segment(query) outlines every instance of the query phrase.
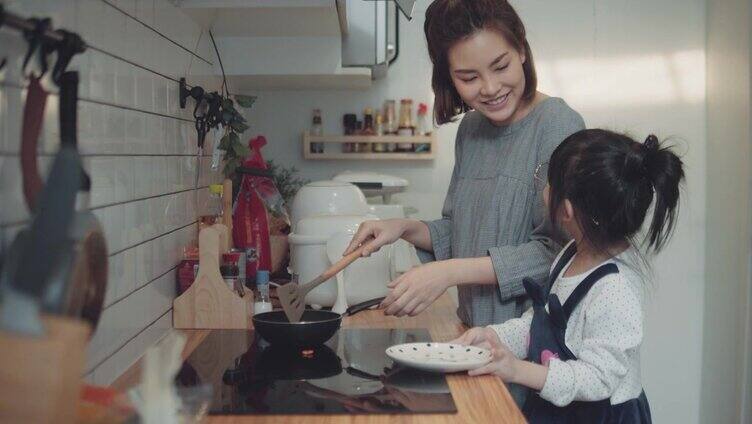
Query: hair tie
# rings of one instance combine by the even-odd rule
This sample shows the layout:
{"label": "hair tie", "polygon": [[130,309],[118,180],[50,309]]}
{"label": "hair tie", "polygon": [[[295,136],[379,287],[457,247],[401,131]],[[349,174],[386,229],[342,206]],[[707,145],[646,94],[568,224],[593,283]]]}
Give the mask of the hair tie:
{"label": "hair tie", "polygon": [[648,135],[644,142],[642,146],[645,151],[648,152],[653,151],[657,151],[659,148],[660,143],[658,139],[654,134],[649,134],[651,135]]}

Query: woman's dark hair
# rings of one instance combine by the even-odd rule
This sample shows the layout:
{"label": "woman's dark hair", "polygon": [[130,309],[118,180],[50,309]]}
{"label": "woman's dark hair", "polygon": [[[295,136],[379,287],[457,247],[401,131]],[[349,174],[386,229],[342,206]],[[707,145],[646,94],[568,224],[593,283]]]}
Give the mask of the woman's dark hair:
{"label": "woman's dark hair", "polygon": [[527,101],[533,98],[537,89],[537,78],[531,50],[527,39],[524,25],[513,7],[505,0],[436,0],[427,8],[424,29],[427,41],[429,54],[433,64],[432,85],[435,95],[434,115],[437,125],[452,121],[457,114],[465,112],[470,109],[461,99],[453,84],[449,71],[448,52],[451,46],[483,29],[497,30],[520,54],[524,54],[526,59],[523,65],[526,86],[521,99]]}
{"label": "woman's dark hair", "polygon": [[663,147],[655,135],[648,136],[644,143],[639,143],[625,135],[601,129],[587,129],[575,133],[565,139],[552,154],[548,170],[549,194],[549,212],[552,222],[556,223],[556,214],[565,199],[569,200],[575,210],[575,217],[580,225],[587,240],[598,249],[605,250],[619,242],[632,241],[634,236],[641,228],[648,210],[654,199],[653,214],[646,238],[648,249],[660,250],[668,239],[675,223],[679,197],[679,186],[684,177],[682,160],[667,147]]}

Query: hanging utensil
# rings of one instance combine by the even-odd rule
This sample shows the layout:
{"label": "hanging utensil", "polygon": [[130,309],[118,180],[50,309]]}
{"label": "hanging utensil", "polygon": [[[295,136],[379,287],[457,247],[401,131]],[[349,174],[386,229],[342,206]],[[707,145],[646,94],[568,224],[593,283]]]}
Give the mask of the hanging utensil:
{"label": "hanging utensil", "polygon": [[68,260],[67,253],[72,247],[67,233],[74,216],[74,208],[76,193],[80,180],[80,164],[77,152],[69,146],[63,146],[55,157],[49,177],[49,183],[45,186],[39,199],[39,207],[29,229],[21,231],[12,244],[13,255],[8,257],[14,259],[4,266],[2,276],[3,296],[0,314],[0,328],[19,334],[41,336],[45,333],[39,315],[41,301],[48,287],[50,276],[54,274],[57,266]]}
{"label": "hanging utensil", "polygon": [[42,88],[39,77],[30,74],[23,114],[21,138],[21,154],[20,158],[21,164],[24,197],[30,212],[35,209],[37,202],[37,197],[44,185],[37,166],[37,141],[41,131],[48,92]]}
{"label": "hanging utensil", "polygon": [[[78,75],[74,72],[64,72],[57,78],[60,89],[60,117],[61,151],[64,147],[76,152],[75,166],[78,171],[77,191],[79,191],[77,211],[70,225],[66,227],[69,244],[61,254],[66,257],[57,262],[50,276],[50,280],[43,295],[42,304],[44,312],[82,318],[95,328],[100,316],[106,291],[108,258],[105,238],[99,222],[89,208],[91,181],[84,171],[77,150],[77,101]],[[37,165],[36,152],[46,94],[39,83],[39,79],[31,75],[24,115],[21,146],[21,164],[25,199],[30,212],[40,210],[42,204],[37,201],[42,184]],[[48,182],[55,183],[51,177]]]}
{"label": "hanging utensil", "polygon": [[[73,244],[69,260],[60,264],[44,300],[44,308],[47,312],[81,318],[89,322],[93,329],[96,328],[103,306],[107,283],[108,256],[105,238],[100,223],[90,209],[90,201],[91,181],[88,175],[83,169],[79,159],[78,165],[80,172],[78,207],[68,234]],[[58,79],[60,90],[60,120],[61,146],[68,146],[77,152],[77,127],[78,73],[69,71],[61,74]]]}

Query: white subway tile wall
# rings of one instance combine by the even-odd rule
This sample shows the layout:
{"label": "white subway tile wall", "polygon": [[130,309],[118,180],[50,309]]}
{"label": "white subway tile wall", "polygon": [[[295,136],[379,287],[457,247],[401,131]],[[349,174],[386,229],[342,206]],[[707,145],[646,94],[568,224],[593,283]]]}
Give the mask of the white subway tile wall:
{"label": "white subway tile wall", "polygon": [[[109,277],[104,311],[98,327],[90,342],[85,373],[87,379],[97,384],[109,384],[138,359],[146,348],[164,335],[172,326],[171,309],[175,291],[175,271],[183,246],[194,241],[198,202],[206,196],[206,186],[211,182],[209,157],[199,159],[191,106],[179,109],[177,79],[200,75],[208,91],[219,89],[221,79],[205,77],[218,76],[214,53],[207,34],[168,0],[19,0],[3,2],[7,10],[22,16],[51,17],[55,28],[64,28],[79,33],[89,45],[111,52],[127,61],[114,58],[90,49],[73,60],[69,68],[79,71],[81,83],[79,90],[79,145],[85,168],[92,177],[91,208],[104,227],[109,249]],[[22,114],[25,92],[21,66],[27,45],[16,31],[0,28],[0,58],[7,57],[8,63],[0,73],[0,250],[3,254],[18,231],[28,223],[29,213],[23,199],[19,158]],[[45,173],[59,144],[58,102],[55,94],[49,96],[39,146],[40,169]],[[210,154],[214,141],[209,133],[206,142],[205,156]],[[42,84],[52,92],[57,91],[48,79]],[[194,189],[195,175],[201,170],[198,189]]]}

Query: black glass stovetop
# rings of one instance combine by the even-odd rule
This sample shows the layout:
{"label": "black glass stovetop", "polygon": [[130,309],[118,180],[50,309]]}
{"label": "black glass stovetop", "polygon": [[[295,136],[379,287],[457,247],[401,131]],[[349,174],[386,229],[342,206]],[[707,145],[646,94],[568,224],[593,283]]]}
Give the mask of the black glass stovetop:
{"label": "black glass stovetop", "polygon": [[385,354],[386,348],[395,344],[426,341],[431,341],[429,333],[423,329],[341,329],[326,345],[306,351],[270,346],[252,331],[236,330],[213,330],[185,361],[176,379],[179,386],[212,385],[214,394],[209,413],[237,415],[256,414],[334,414],[453,413],[457,410],[443,374],[428,373],[398,366]]}

